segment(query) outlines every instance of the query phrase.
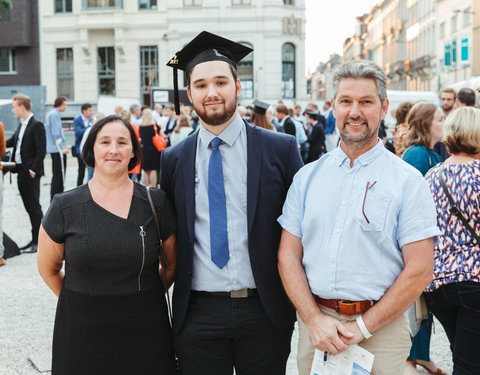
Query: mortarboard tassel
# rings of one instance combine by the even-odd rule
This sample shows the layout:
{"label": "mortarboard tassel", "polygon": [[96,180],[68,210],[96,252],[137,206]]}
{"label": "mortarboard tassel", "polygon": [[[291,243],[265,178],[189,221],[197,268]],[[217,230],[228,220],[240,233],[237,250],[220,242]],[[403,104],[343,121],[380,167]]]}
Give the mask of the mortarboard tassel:
{"label": "mortarboard tassel", "polygon": [[179,95],[178,88],[178,70],[175,66],[173,70],[174,88],[174,99],[175,111],[177,115],[180,115]]}

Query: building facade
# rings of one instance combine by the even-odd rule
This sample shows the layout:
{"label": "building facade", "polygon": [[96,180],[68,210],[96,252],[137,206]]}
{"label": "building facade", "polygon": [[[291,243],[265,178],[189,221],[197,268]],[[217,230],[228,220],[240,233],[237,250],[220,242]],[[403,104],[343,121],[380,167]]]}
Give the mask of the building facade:
{"label": "building facade", "polygon": [[[136,99],[149,104],[148,96],[151,87],[173,88],[173,74],[166,64],[171,57],[201,31],[206,30],[247,45],[255,50],[238,65],[239,75],[243,89],[241,101],[248,103],[257,98],[264,100],[290,99],[294,101],[306,98],[305,66],[305,0],[71,0],[46,0],[41,2],[40,10],[41,78],[47,89],[47,101],[51,102],[59,95],[65,96],[75,103],[96,102],[101,95]],[[185,79],[179,74],[179,87],[185,86]]]}

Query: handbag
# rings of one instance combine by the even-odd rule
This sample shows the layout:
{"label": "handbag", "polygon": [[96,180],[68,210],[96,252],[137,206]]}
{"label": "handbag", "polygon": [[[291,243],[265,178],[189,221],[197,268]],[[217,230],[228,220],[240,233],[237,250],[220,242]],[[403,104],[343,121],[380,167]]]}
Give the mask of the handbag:
{"label": "handbag", "polygon": [[[159,258],[160,264],[164,270],[165,270],[168,265],[167,259],[165,254],[163,241],[161,237],[160,223],[158,217],[151,195],[149,186],[147,186],[146,189],[149,202],[153,215],[155,221],[160,244],[160,254]],[[166,277],[166,272],[162,272],[163,276],[163,280],[166,291],[166,299],[170,326],[172,326],[172,311]],[[175,354],[176,372],[177,375],[181,375],[180,363],[177,356]]]}
{"label": "handbag", "polygon": [[469,224],[458,208],[455,204],[452,197],[449,192],[442,175],[444,166],[443,164],[438,170],[438,177],[439,181],[448,200],[450,204],[449,212],[455,215],[459,219],[461,220],[468,232],[472,235],[476,242],[480,245],[480,237],[475,231]]}
{"label": "handbag", "polygon": [[77,148],[75,144],[71,146],[71,154],[73,157],[77,157],[79,156],[77,152]]}
{"label": "handbag", "polygon": [[155,134],[152,138],[153,145],[154,145],[157,150],[157,151],[161,152],[162,151],[167,147],[167,143],[166,141],[161,134],[158,133],[157,127],[155,123],[153,125]]}

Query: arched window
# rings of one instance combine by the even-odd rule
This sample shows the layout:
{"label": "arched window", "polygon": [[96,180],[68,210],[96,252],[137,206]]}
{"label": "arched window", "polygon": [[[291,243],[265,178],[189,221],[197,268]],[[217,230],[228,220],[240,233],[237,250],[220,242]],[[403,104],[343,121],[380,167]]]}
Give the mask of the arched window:
{"label": "arched window", "polygon": [[[254,91],[253,68],[253,52],[248,55],[241,61],[237,64],[238,76],[240,80],[242,88],[242,98],[250,99],[254,98]],[[242,44],[253,49],[251,45],[247,43],[240,43]]]}
{"label": "arched window", "polygon": [[287,99],[295,98],[295,47],[289,43],[285,43],[282,48],[282,98]]}

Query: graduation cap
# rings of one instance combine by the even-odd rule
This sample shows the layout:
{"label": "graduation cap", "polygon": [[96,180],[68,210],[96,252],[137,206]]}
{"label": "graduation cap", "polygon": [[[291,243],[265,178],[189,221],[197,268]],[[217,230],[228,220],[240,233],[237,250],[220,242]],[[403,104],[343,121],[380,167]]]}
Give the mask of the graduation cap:
{"label": "graduation cap", "polygon": [[180,113],[179,107],[178,90],[178,69],[183,70],[188,75],[193,68],[198,64],[210,61],[224,61],[231,65],[236,69],[236,64],[254,50],[243,45],[211,33],[203,31],[192,40],[167,63],[167,66],[171,67],[175,70],[173,75],[174,83],[174,101],[176,114]]}
{"label": "graduation cap", "polygon": [[257,100],[256,100],[251,104],[255,107],[253,109],[255,113],[260,114],[265,114],[270,105],[270,104]]}
{"label": "graduation cap", "polygon": [[306,112],[306,114],[309,118],[314,120],[318,120],[318,113],[309,111],[310,112]]}

